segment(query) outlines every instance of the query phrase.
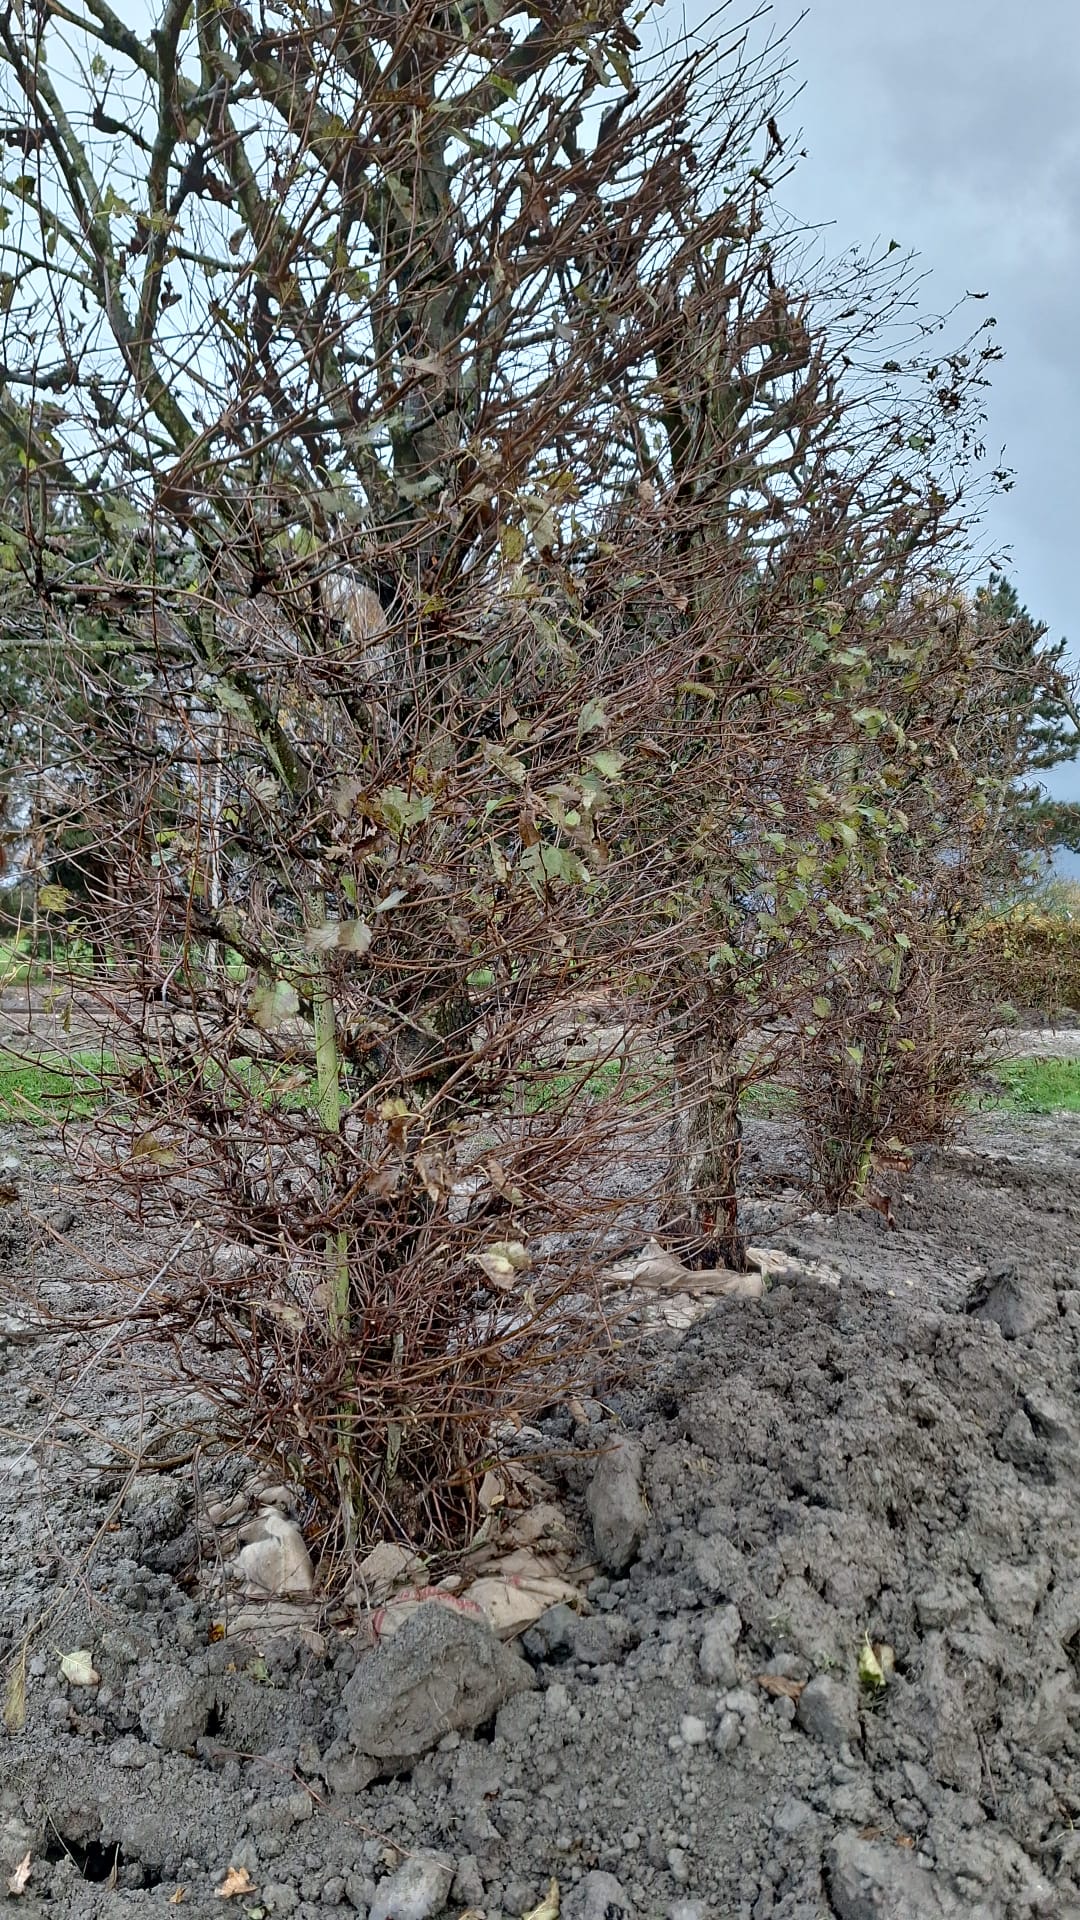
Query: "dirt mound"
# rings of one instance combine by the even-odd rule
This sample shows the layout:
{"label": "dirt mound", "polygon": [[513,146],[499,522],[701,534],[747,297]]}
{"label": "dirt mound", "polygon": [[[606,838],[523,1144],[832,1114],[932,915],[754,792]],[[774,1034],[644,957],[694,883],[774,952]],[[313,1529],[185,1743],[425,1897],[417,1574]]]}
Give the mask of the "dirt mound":
{"label": "dirt mound", "polygon": [[[533,1680],[471,1732],[461,1719],[407,1771],[377,1779],[356,1719],[371,1720],[381,1656],[335,1634],[278,1636],[260,1656],[211,1638],[211,1613],[191,1594],[191,1483],[178,1472],[140,1475],[112,1520],[110,1482],[51,1485],[33,1547],[13,1523],[3,1572],[14,1639],[76,1547],[105,1523],[88,1575],[29,1655],[26,1730],[0,1747],[0,1886],[29,1852],[33,1865],[12,1911],[89,1920],[157,1913],[323,1916],[484,1913],[488,1920],[521,1920],[559,1880],[566,1920],[819,1920],[1013,1920],[1080,1916],[1080,1307],[1069,1248],[1077,1196],[1075,1152],[1051,1135],[1007,1138],[1014,1173],[1026,1153],[1031,1179],[1010,1179],[1000,1139],[980,1139],[978,1156],[931,1160],[911,1175],[904,1225],[889,1235],[880,1221],[802,1222],[787,1235],[826,1275],[775,1289],[761,1302],[723,1302],[682,1339],[659,1337],[634,1385],[588,1403],[590,1450],[629,1436],[626,1459],[641,1463],[649,1519],[635,1560],[591,1583],[587,1615],[557,1607],[523,1641]],[[15,1426],[34,1353],[16,1342],[4,1357],[2,1425]],[[100,1685],[75,1687],[60,1674],[55,1647],[89,1649]],[[566,1467],[565,1500],[597,1519],[584,1459]],[[1036,1179],[1040,1152],[1054,1162],[1054,1185]],[[551,1438],[564,1438],[570,1417],[554,1413]],[[35,1478],[13,1519],[42,1495]]]}

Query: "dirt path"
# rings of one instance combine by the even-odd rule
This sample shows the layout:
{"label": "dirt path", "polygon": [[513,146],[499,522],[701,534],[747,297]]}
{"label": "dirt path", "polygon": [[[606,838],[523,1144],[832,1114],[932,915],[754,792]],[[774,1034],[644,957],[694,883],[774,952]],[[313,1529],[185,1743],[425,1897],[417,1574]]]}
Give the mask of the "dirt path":
{"label": "dirt path", "polygon": [[[639,1447],[647,1507],[624,1566],[610,1565],[591,1582],[585,1614],[557,1609],[524,1642],[526,1690],[513,1693],[476,1734],[454,1732],[440,1693],[429,1748],[379,1779],[368,1722],[389,1687],[391,1642],[367,1654],[330,1624],[266,1639],[260,1650],[212,1637],[215,1608],[198,1582],[191,1467],[169,1467],[187,1408],[162,1390],[135,1406],[114,1349],[90,1355],[72,1338],[30,1339],[10,1308],[0,1349],[0,1579],[5,1667],[35,1621],[26,1670],[26,1730],[0,1738],[0,1889],[29,1853],[30,1872],[12,1913],[92,1920],[182,1912],[333,1920],[435,1914],[521,1920],[558,1880],[566,1920],[1018,1920],[1080,1913],[1080,1118],[972,1123],[959,1148],[924,1156],[897,1192],[895,1231],[872,1212],[831,1222],[807,1212],[783,1122],[754,1123],[747,1140],[760,1191],[750,1207],[752,1235],[801,1257],[804,1276],[755,1302],[721,1303],[683,1338],[653,1325],[627,1379],[546,1421],[556,1495],[587,1538],[585,1496],[597,1451],[627,1437]],[[126,1230],[58,1172],[56,1143],[20,1135],[25,1205],[0,1214],[0,1273],[57,1307],[91,1297],[94,1262],[124,1263]],[[75,1648],[89,1651],[99,1684],[69,1685],[57,1660]],[[877,1693],[859,1684],[858,1663],[868,1644],[895,1670]],[[235,1491],[243,1470],[205,1460],[202,1494]],[[430,1662],[411,1677],[430,1709],[441,1668]]]}

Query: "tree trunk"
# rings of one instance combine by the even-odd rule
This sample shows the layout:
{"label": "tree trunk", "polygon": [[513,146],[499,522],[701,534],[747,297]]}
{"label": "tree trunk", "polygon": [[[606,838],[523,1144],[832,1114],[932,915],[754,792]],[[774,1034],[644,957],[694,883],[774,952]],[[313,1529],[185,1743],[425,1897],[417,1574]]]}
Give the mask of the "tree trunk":
{"label": "tree trunk", "polygon": [[739,1105],[741,1088],[733,1039],[729,1034],[715,1031],[705,1008],[695,1015],[683,1015],[676,1034],[674,1052],[675,1112],[673,1126],[672,1181],[674,1224],[686,1242],[684,1251],[689,1264],[728,1266],[740,1270],[745,1266],[745,1245],[740,1227],[738,1202],[742,1139]]}

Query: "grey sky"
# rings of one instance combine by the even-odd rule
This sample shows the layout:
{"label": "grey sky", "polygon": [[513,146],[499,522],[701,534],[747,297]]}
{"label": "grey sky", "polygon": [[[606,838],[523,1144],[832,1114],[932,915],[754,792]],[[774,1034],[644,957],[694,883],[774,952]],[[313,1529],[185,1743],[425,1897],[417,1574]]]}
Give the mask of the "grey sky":
{"label": "grey sky", "polygon": [[[1016,471],[1016,486],[993,510],[988,533],[995,547],[1012,549],[1011,576],[1032,613],[1069,638],[1080,664],[1080,588],[1077,584],[1077,453],[1080,448],[1080,0],[957,0],[812,0],[789,43],[804,90],[785,120],[789,130],[801,123],[808,155],[784,190],[784,203],[801,221],[833,222],[834,246],[892,238],[917,251],[930,272],[926,304],[941,310],[970,288],[991,296],[973,315],[994,313],[1006,359],[995,370],[986,445]],[[1080,799],[1080,767],[1051,776],[1054,791]],[[775,20],[781,28],[800,20],[799,0],[775,0]],[[697,23],[707,9],[696,0],[685,17]]]}

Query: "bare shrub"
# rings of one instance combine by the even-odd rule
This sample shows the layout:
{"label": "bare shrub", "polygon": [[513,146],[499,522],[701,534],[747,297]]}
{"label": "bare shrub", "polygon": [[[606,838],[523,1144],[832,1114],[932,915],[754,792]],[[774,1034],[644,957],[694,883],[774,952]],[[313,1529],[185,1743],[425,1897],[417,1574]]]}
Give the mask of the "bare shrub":
{"label": "bare shrub", "polygon": [[[120,1312],[218,1405],[225,1432],[306,1483],[354,1540],[389,1526],[450,1539],[469,1523],[473,1480],[502,1422],[562,1391],[603,1326],[594,1275],[613,1247],[666,1223],[698,1258],[740,1262],[740,1100],[753,1081],[784,1071],[836,1092],[834,1037],[848,1058],[901,938],[953,843],[910,802],[945,766],[949,722],[910,759],[909,741],[952,683],[935,654],[895,654],[915,592],[961,556],[989,335],[932,364],[906,270],[885,259],[812,273],[772,219],[754,142],[764,143],[775,182],[783,69],[751,58],[735,18],[652,64],[619,5],[570,21],[530,10],[490,20],[363,4],[325,16],[291,3],[256,21],[243,7],[169,7],[145,38],[96,1],[0,24],[0,67],[13,118],[29,118],[35,172],[24,191],[40,234],[3,239],[15,262],[3,323],[10,395],[0,426],[22,463],[21,512],[3,551],[7,616],[43,693],[48,725],[19,790],[43,872],[69,861],[67,921],[91,940],[96,998],[127,1102],[99,1141],[102,1187],[149,1222],[175,1222],[194,1254]],[[111,131],[106,148],[64,113],[54,71],[71,59]],[[866,1120],[858,1101],[839,1118],[861,1167]],[[827,1023],[813,1009],[844,977],[849,1000]],[[126,119],[105,113],[114,74]]]}

